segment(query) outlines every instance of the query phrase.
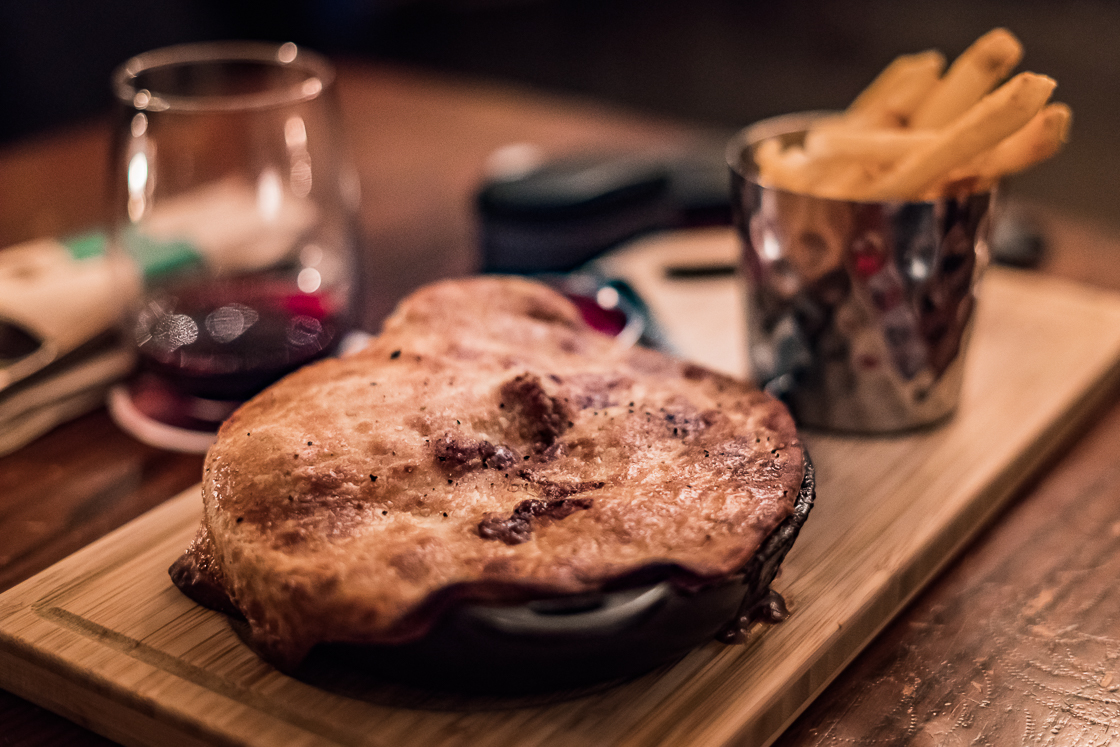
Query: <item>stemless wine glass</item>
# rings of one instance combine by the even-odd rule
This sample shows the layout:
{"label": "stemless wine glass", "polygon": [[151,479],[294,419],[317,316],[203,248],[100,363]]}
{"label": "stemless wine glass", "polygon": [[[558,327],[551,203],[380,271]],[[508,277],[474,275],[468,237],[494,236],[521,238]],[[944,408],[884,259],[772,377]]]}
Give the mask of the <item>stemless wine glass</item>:
{"label": "stemless wine glass", "polygon": [[110,410],[119,424],[145,442],[186,451],[204,451],[218,426],[236,406],[293,369],[333,352],[352,323],[356,277],[357,182],[344,156],[330,64],[321,57],[291,44],[224,42],[175,46],[134,56],[115,71],[112,82],[121,113],[113,146],[111,251],[121,272],[121,288],[136,291],[122,330],[138,351],[137,374],[110,395]]}

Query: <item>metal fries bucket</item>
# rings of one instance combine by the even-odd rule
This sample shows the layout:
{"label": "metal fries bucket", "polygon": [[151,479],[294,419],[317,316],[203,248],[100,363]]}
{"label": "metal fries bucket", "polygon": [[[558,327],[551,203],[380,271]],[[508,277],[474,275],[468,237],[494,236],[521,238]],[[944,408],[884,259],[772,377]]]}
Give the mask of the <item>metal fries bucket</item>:
{"label": "metal fries bucket", "polygon": [[926,202],[855,202],[793,193],[758,185],[752,149],[764,139],[777,136],[795,143],[819,112],[771,118],[744,129],[729,143],[727,155],[732,177],[732,209],[743,247],[742,262],[747,288],[748,356],[756,381],[788,404],[799,425],[859,433],[884,433],[934,424],[951,414],[959,400],[964,356],[972,324],[978,282],[989,258],[986,241],[992,193]]}

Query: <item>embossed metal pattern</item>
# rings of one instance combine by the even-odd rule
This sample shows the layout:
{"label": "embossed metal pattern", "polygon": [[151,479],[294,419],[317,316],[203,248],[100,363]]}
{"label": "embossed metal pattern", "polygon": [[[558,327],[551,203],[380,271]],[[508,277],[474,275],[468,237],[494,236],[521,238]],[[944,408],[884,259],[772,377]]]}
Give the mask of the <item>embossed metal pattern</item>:
{"label": "embossed metal pattern", "polygon": [[743,247],[742,265],[747,284],[748,356],[757,381],[787,402],[799,424],[854,432],[888,432],[931,424],[952,413],[959,397],[964,355],[971,329],[977,284],[989,259],[986,240],[991,193],[927,202],[856,202],[822,198],[761,186],[754,179],[750,149],[764,129],[748,128],[729,147],[733,211]]}

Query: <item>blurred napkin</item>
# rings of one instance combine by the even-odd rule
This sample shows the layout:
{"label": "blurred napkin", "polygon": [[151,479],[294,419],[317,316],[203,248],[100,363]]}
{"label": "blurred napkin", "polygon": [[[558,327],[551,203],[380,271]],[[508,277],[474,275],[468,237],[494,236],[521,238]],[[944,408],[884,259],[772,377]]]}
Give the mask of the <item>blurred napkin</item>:
{"label": "blurred napkin", "polygon": [[35,373],[11,385],[0,393],[0,456],[10,453],[60,424],[102,406],[110,385],[131,371],[134,361],[133,352],[119,343],[114,333],[103,333]]}
{"label": "blurred napkin", "polygon": [[[110,385],[130,373],[135,359],[131,347],[125,346],[115,332],[126,307],[140,290],[141,281],[132,265],[106,256],[106,236],[99,231],[68,239],[42,238],[0,250],[0,455],[10,453],[57,425],[102,405]],[[317,214],[312,203],[284,194],[266,179],[256,186],[240,180],[224,179],[162,203],[138,226],[128,240],[145,278],[180,270],[205,262],[213,272],[233,274],[270,266],[299,250],[299,240],[314,223]]]}

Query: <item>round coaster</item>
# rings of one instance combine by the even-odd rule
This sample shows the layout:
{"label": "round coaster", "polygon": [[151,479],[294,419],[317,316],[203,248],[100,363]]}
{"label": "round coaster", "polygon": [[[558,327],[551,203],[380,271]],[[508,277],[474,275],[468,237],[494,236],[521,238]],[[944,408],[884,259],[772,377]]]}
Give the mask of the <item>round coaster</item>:
{"label": "round coaster", "polygon": [[201,399],[176,393],[153,377],[142,377],[117,385],[110,390],[107,402],[109,413],[118,426],[142,442],[156,447],[179,452],[204,454],[214,441],[219,425],[241,403]]}

